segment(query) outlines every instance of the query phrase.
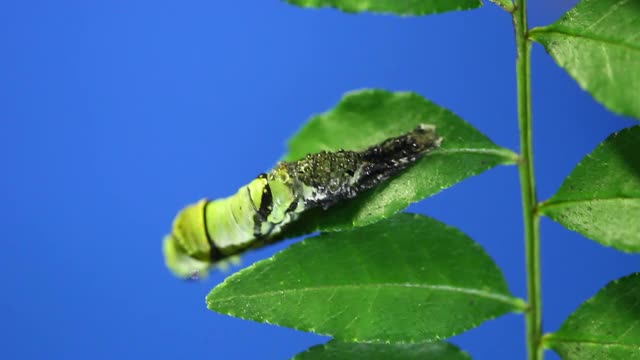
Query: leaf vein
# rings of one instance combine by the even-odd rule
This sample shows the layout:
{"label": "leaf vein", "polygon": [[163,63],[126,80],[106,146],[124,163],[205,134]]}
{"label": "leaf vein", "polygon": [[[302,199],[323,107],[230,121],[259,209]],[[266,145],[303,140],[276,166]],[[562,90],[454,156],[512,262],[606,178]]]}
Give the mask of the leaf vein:
{"label": "leaf vein", "polygon": [[267,291],[246,295],[239,295],[207,301],[211,303],[231,302],[238,298],[254,298],[276,296],[288,293],[321,291],[331,289],[335,290],[340,289],[355,289],[372,288],[378,290],[385,287],[392,288],[413,288],[447,292],[460,293],[493,300],[509,304],[519,309],[523,307],[519,300],[508,296],[483,290],[472,288],[467,288],[444,285],[412,284],[379,283],[375,284],[351,285],[334,285],[307,287],[290,289]]}
{"label": "leaf vein", "polygon": [[592,202],[603,202],[621,200],[640,200],[640,196],[631,196],[627,197],[619,196],[613,196],[615,197],[592,198],[579,199],[569,200],[557,200],[559,201],[550,200],[540,203],[539,210],[543,213],[550,208],[571,206],[575,204],[585,203]]}
{"label": "leaf vein", "polygon": [[622,6],[626,4],[630,0],[622,0],[616,4],[612,5],[610,9],[605,13],[597,20],[588,26],[586,29],[589,30],[601,23],[604,19],[608,17],[614,13]]}
{"label": "leaf vein", "polygon": [[517,155],[509,150],[505,149],[494,149],[472,148],[458,148],[444,149],[440,148],[440,149],[435,150],[427,156],[442,155],[462,153],[482,154],[493,155],[504,158],[507,158],[512,161],[517,161]]}
{"label": "leaf vein", "polygon": [[565,339],[554,336],[550,336],[548,341],[553,345],[555,343],[577,343],[593,345],[601,345],[605,347],[610,346],[614,346],[636,350],[640,350],[640,345],[636,344],[617,343],[615,342],[603,340],[585,339]]}
{"label": "leaf vein", "polygon": [[535,34],[540,33],[547,33],[552,34],[563,35],[569,37],[579,38],[591,41],[605,43],[610,45],[622,47],[635,52],[640,52],[640,46],[616,40],[608,39],[595,36],[588,34],[582,34],[574,33],[570,31],[566,31],[547,28],[537,28],[530,31],[531,38],[535,40]]}

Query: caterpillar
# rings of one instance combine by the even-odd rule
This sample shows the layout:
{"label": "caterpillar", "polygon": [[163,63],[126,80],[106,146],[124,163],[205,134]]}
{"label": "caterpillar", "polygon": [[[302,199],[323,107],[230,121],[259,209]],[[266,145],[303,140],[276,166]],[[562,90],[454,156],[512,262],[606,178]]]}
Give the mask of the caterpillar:
{"label": "caterpillar", "polygon": [[362,191],[372,188],[389,179],[414,163],[426,153],[440,146],[443,139],[437,135],[435,125],[422,124],[406,134],[389,139],[361,151],[348,151],[322,152],[311,154],[300,160],[291,162],[281,162],[269,172],[261,174],[247,185],[242,187],[233,196],[215,200],[203,199],[182,209],[174,219],[172,234],[165,236],[164,251],[166,266],[179,278],[197,278],[205,276],[211,268],[222,263],[248,249],[264,246],[288,224],[296,220],[306,210],[316,207],[327,209],[339,201],[356,197]]}

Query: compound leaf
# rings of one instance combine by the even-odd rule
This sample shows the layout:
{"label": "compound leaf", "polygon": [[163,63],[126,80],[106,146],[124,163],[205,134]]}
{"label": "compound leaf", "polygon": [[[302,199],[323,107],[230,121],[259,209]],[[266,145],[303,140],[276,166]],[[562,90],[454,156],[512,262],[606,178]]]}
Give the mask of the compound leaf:
{"label": "compound leaf", "polygon": [[404,92],[390,92],[382,90],[365,90],[347,94],[334,110],[314,117],[291,139],[286,160],[296,160],[308,154],[325,150],[334,151],[339,149],[360,150],[387,139],[404,133],[423,123],[436,125],[438,134],[444,138],[440,148],[428,154],[402,174],[354,199],[337,204],[328,211],[318,209],[309,211],[308,215],[293,224],[283,236],[294,236],[313,232],[318,230],[327,231],[341,230],[373,223],[401,211],[412,203],[426,198],[467,178],[478,174],[500,164],[514,164],[518,156],[509,150],[499,147],[479,131],[450,111],[435,104],[414,93]]}
{"label": "compound leaf", "polygon": [[611,135],[590,154],[583,159],[564,182],[558,192],[549,200],[541,204],[540,211],[569,229],[574,230],[604,245],[613,247],[628,252],[640,252],[640,126],[634,126]]}
{"label": "compound leaf", "polygon": [[612,282],[585,303],[567,319],[558,332],[545,337],[545,346],[553,349],[561,355],[564,360],[604,359],[613,360],[640,360],[640,273],[635,273]]}
{"label": "compound leaf", "polygon": [[482,248],[458,230],[422,215],[400,214],[372,225],[341,232],[327,233],[295,244],[271,258],[257,263],[229,277],[208,295],[207,301],[209,309],[236,317],[275,324],[332,336],[344,342],[376,342],[409,343],[422,342],[449,337],[476,326],[484,321],[512,311],[522,311],[524,307],[522,300],[512,297],[502,273]]}
{"label": "compound leaf", "polygon": [[292,360],[367,360],[374,359],[397,360],[471,360],[470,356],[455,346],[445,342],[435,342],[411,344],[379,344],[347,343],[333,340],[325,344],[312,347],[306,351],[295,356]]}
{"label": "compound leaf", "polygon": [[612,111],[640,119],[640,0],[583,0],[554,24],[544,27],[534,29],[529,33],[532,39],[542,44],[560,66],[564,68],[581,86]]}
{"label": "compound leaf", "polygon": [[465,10],[477,8],[483,5],[481,0],[404,0],[400,1],[396,0],[285,0],[289,3],[303,7],[310,8],[323,8],[327,7],[336,8],[349,13],[357,13],[366,12],[401,15],[426,15],[458,10]]}

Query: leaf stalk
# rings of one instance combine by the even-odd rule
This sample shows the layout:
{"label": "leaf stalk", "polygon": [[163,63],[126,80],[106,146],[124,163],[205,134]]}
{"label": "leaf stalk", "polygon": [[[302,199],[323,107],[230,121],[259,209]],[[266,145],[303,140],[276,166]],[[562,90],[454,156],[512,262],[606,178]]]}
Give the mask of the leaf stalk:
{"label": "leaf stalk", "polygon": [[530,360],[543,360],[542,331],[541,275],[540,262],[540,220],[537,210],[537,198],[535,180],[532,133],[531,68],[531,43],[528,37],[527,10],[526,0],[516,0],[515,7],[512,14],[515,33],[517,56],[516,66],[520,139],[521,162],[519,164],[525,234],[525,248],[527,283],[529,308],[526,314],[526,323],[527,345]]}

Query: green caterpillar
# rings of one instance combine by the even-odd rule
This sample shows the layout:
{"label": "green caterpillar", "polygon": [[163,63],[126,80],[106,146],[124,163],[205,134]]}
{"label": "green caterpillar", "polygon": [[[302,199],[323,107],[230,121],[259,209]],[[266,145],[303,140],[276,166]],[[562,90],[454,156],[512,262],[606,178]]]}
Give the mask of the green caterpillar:
{"label": "green caterpillar", "polygon": [[172,233],[164,239],[164,252],[167,266],[177,276],[183,278],[196,278],[204,276],[215,265],[248,249],[265,245],[288,224],[297,219],[305,210],[316,207],[328,208],[341,200],[352,198],[364,190],[375,187],[409,166],[426,153],[440,146],[442,138],[437,135],[435,126],[424,124],[401,136],[388,139],[381,143],[361,151],[350,151],[322,152],[308,155],[302,160],[291,162],[281,162],[270,172],[261,174],[247,185],[239,189],[235,195],[213,201],[205,199],[188,206],[178,213],[174,221]]}

